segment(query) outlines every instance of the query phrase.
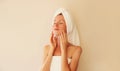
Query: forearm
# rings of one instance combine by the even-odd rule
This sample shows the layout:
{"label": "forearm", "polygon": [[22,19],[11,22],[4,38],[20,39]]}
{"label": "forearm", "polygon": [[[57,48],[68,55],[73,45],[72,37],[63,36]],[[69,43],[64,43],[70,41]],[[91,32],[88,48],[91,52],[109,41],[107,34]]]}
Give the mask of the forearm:
{"label": "forearm", "polygon": [[61,54],[62,58],[62,71],[70,71],[69,64],[68,63],[67,52],[65,50],[61,52],[63,53]]}
{"label": "forearm", "polygon": [[46,59],[45,60],[43,65],[40,71],[50,71],[50,67],[52,59],[53,51],[51,48]]}

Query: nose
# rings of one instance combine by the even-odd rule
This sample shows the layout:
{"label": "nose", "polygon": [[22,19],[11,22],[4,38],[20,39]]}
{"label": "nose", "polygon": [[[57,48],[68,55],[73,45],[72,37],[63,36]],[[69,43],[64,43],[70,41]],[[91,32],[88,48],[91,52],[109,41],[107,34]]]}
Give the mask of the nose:
{"label": "nose", "polygon": [[59,24],[55,23],[53,26],[53,29],[56,30],[59,28]]}
{"label": "nose", "polygon": [[55,22],[54,27],[58,27],[58,24],[56,23]]}

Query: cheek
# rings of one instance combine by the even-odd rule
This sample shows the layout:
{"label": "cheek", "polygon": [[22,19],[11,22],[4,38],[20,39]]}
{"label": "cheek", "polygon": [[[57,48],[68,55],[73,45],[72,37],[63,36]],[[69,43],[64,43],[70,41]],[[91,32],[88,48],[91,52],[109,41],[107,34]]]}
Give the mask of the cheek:
{"label": "cheek", "polygon": [[60,31],[62,31],[66,32],[66,27],[62,27],[61,26]]}
{"label": "cheek", "polygon": [[66,25],[64,24],[62,25],[60,25],[59,28],[64,29],[66,29]]}

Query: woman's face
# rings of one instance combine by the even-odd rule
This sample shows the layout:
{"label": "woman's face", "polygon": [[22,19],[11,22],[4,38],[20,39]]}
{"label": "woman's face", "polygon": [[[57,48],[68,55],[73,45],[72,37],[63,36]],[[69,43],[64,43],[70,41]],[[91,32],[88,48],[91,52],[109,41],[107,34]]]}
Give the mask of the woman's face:
{"label": "woman's face", "polygon": [[66,25],[63,15],[57,15],[54,20],[54,22],[52,30],[54,35],[57,36],[60,32],[64,32],[67,33],[66,29]]}

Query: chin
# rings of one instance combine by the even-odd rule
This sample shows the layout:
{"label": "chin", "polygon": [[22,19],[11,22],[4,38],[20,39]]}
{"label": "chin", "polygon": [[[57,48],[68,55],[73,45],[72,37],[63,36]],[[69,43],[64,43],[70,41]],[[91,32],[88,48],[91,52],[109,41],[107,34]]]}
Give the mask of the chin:
{"label": "chin", "polygon": [[58,33],[54,33],[55,38],[57,35],[58,37]]}
{"label": "chin", "polygon": [[53,32],[55,38],[56,37],[58,36],[58,32]]}
{"label": "chin", "polygon": [[57,35],[58,33],[58,31],[53,31],[53,34]]}

